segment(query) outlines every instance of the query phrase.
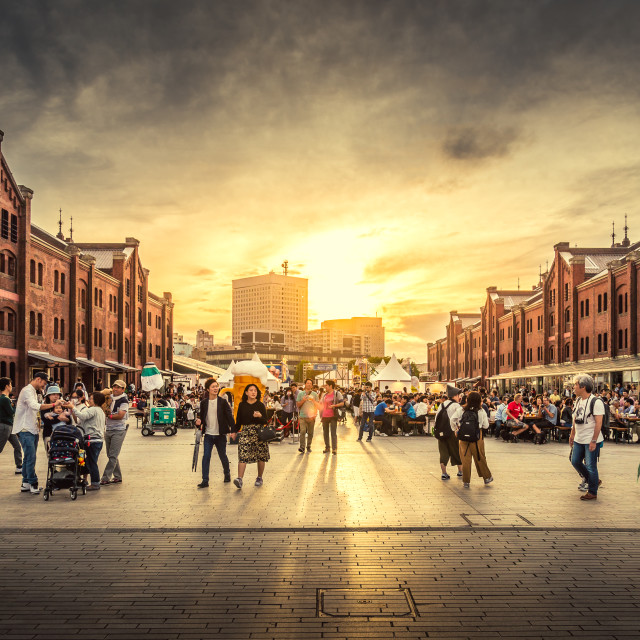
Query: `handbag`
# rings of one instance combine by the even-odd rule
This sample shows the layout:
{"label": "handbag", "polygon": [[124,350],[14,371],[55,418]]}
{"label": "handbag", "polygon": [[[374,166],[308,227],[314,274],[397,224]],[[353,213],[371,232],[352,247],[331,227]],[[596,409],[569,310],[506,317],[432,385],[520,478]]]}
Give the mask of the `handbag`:
{"label": "handbag", "polygon": [[262,442],[269,442],[274,440],[278,437],[276,432],[274,428],[270,425],[257,426],[258,438]]}

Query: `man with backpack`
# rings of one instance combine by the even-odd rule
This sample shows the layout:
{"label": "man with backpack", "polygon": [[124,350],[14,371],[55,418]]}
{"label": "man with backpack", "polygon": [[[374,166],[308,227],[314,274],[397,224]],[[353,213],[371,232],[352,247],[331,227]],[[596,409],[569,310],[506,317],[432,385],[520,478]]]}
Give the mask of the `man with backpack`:
{"label": "man with backpack", "polygon": [[463,474],[458,441],[455,434],[463,411],[459,403],[462,390],[447,384],[447,395],[448,399],[441,404],[436,415],[434,431],[434,435],[438,441],[438,447],[440,455],[440,464],[442,472],[441,480],[447,480],[451,478],[447,472],[447,464],[458,465],[458,471],[457,476],[461,478]]}
{"label": "man with backpack", "polygon": [[572,446],[571,455],[571,462],[573,466],[587,484],[588,491],[579,498],[584,501],[596,500],[599,484],[599,478],[597,464],[599,453],[603,440],[602,429],[608,427],[609,415],[609,408],[602,398],[593,395],[594,383],[592,376],[581,374],[574,378],[574,391],[576,395],[576,401],[573,416],[573,424],[568,443]]}

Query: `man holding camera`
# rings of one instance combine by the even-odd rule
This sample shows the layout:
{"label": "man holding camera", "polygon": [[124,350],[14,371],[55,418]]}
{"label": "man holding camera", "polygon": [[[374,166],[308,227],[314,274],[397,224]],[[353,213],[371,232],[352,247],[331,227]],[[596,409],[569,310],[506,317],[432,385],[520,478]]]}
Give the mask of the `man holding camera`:
{"label": "man holding camera", "polygon": [[604,400],[592,394],[595,385],[592,377],[582,373],[574,378],[574,391],[576,395],[576,401],[573,416],[573,424],[569,440],[572,447],[571,458],[572,465],[588,485],[588,492],[579,498],[584,501],[596,500],[599,483],[597,464],[600,446],[603,441],[603,436],[601,432],[605,411]]}

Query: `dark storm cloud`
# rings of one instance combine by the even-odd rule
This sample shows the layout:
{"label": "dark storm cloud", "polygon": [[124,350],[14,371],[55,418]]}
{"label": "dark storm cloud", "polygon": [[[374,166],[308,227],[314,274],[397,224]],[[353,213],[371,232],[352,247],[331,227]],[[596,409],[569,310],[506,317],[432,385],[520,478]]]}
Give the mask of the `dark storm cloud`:
{"label": "dark storm cloud", "polygon": [[459,130],[450,131],[443,144],[443,150],[448,157],[457,160],[478,160],[495,157],[502,157],[508,154],[513,143],[519,136],[513,128],[508,128],[504,130],[484,129],[466,127]]}

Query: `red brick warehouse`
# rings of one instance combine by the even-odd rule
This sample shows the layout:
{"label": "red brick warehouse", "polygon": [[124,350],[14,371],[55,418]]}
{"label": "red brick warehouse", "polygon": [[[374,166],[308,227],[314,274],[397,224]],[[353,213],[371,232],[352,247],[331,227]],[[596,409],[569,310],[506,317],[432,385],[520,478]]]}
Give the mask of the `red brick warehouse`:
{"label": "red brick warehouse", "polygon": [[139,254],[139,240],[127,237],[123,243],[79,243],[63,236],[61,230],[55,236],[31,223],[32,190],[16,183],[2,151],[4,133],[0,131],[0,199],[1,215],[0,238],[0,376],[8,375],[17,387],[24,386],[35,370],[46,369],[67,388],[80,375],[89,390],[99,377],[107,386],[117,377],[136,383],[143,364],[150,360],[168,375],[173,365],[173,304],[171,294],[165,292],[161,298],[148,290],[149,271],[142,266]]}
{"label": "red brick warehouse", "polygon": [[555,245],[553,264],[532,290],[499,290],[494,286],[487,288],[484,305],[475,314],[451,311],[445,337],[427,345],[429,370],[432,378],[471,384],[479,382],[502,390],[528,383],[540,389],[550,387],[561,388],[578,372],[592,373],[600,385],[622,382],[637,383],[640,379],[640,359],[638,355],[640,242],[631,244],[626,223],[624,240],[606,248],[577,248],[564,241]]}

